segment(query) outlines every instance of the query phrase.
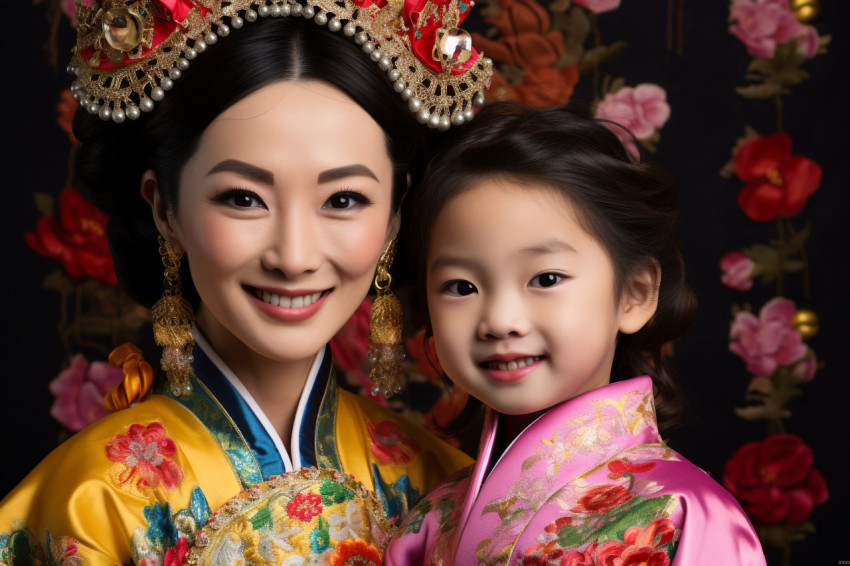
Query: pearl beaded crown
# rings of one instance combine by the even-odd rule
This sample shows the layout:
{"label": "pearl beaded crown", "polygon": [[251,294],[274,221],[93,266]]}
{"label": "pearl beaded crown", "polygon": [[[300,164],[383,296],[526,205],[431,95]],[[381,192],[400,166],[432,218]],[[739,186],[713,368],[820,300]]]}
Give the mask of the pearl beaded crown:
{"label": "pearl beaded crown", "polygon": [[473,50],[470,35],[458,27],[473,3],[468,0],[76,0],[78,38],[68,70],[76,77],[71,87],[74,96],[89,113],[117,123],[138,119],[142,112],[149,112],[207,47],[261,17],[304,17],[353,39],[370,59],[386,72],[396,92],[406,101],[421,123],[443,130],[472,119],[474,106],[481,106],[492,72],[492,62]]}

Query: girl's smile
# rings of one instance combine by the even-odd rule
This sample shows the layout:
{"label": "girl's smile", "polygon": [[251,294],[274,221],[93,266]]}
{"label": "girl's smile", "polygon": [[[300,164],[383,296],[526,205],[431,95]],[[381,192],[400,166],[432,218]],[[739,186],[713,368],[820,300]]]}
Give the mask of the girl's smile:
{"label": "girl's smile", "polygon": [[609,382],[618,333],[631,330],[636,311],[629,296],[615,297],[615,277],[611,261],[602,245],[583,228],[570,201],[549,187],[520,185],[506,180],[485,179],[446,202],[432,227],[427,259],[427,300],[438,360],[449,377],[463,389],[500,412],[513,415],[536,413]]}

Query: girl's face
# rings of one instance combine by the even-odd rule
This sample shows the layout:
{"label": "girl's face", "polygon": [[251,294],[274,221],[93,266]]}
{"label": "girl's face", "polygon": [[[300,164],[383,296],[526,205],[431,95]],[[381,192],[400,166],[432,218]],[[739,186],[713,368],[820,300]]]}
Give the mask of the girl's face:
{"label": "girl's face", "polygon": [[516,415],[538,412],[609,382],[618,333],[636,331],[651,317],[633,297],[615,297],[615,277],[609,257],[600,244],[579,223],[573,206],[553,189],[543,186],[521,186],[509,181],[485,180],[450,200],[441,211],[432,230],[427,258],[427,301],[439,362],[452,380],[464,390],[501,413]]}
{"label": "girl's face", "polygon": [[236,366],[257,355],[274,361],[301,362],[311,360],[349,318],[367,294],[380,252],[397,230],[397,216],[392,209],[392,165],[385,148],[384,131],[361,107],[339,90],[322,82],[277,82],[251,94],[223,112],[203,131],[197,151],[187,162],[181,174],[178,213],[166,213],[157,197],[154,204],[161,232],[187,256],[194,284],[202,300],[196,316],[198,325],[226,363]]}

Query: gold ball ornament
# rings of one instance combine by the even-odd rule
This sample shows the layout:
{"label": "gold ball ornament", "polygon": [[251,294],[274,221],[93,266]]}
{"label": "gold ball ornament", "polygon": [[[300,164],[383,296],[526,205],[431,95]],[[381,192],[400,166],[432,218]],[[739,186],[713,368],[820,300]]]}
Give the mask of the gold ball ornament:
{"label": "gold ball ornament", "polygon": [[456,66],[462,64],[469,60],[472,55],[472,39],[469,33],[459,28],[451,28],[448,30],[439,30],[437,41],[434,47],[433,55],[436,60],[440,61],[445,72]]}
{"label": "gold ball ornament", "polygon": [[819,332],[819,320],[818,316],[814,311],[807,309],[800,309],[793,315],[791,323],[793,328],[799,332],[804,341],[808,341],[814,338]]}
{"label": "gold ball ornament", "polygon": [[140,16],[125,8],[115,8],[107,11],[102,18],[103,36],[106,41],[113,49],[124,52],[130,51],[136,48],[142,42],[142,35],[143,23]]}
{"label": "gold ball ornament", "polygon": [[796,17],[801,23],[812,24],[818,20],[820,15],[820,0],[791,0],[791,9],[794,13]]}

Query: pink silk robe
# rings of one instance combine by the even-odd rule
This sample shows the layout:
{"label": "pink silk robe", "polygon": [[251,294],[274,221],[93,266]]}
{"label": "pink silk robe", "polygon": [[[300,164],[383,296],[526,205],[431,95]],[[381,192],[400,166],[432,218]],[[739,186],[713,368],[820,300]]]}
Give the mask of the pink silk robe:
{"label": "pink silk robe", "polygon": [[650,377],[639,377],[593,390],[555,407],[532,423],[509,447],[489,472],[499,415],[488,410],[477,463],[439,483],[406,517],[388,548],[385,559],[386,566],[448,565],[547,565],[578,566],[647,564],[651,566],[747,565],[763,566],[765,561],[760,543],[749,521],[735,499],[703,471],[666,446],[658,435]]}

